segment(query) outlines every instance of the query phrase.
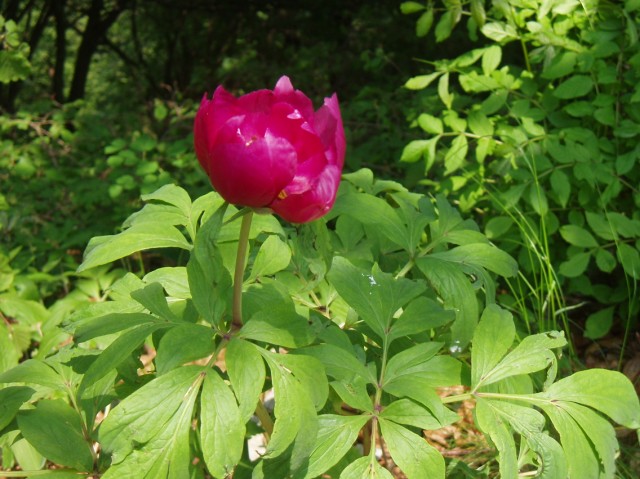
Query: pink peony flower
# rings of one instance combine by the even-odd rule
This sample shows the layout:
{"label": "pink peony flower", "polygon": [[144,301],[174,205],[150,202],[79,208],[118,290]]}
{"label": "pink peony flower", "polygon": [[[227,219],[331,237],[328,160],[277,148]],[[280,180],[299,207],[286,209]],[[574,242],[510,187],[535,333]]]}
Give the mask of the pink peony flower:
{"label": "pink peony flower", "polygon": [[326,214],[334,204],[345,156],[345,138],[341,115],[336,94],[324,99],[324,105],[315,111],[309,98],[302,92],[294,89],[288,77],[282,76],[273,90],[259,90],[236,98],[219,85],[210,100],[204,97],[196,116],[194,127],[194,140],[197,157],[218,193],[230,203],[256,208],[269,208],[286,220],[295,223],[309,222]]}

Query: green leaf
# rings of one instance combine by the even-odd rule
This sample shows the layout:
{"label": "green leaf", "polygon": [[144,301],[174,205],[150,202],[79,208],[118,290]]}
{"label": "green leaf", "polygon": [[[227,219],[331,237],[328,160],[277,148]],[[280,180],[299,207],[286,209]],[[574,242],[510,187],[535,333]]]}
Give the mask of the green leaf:
{"label": "green leaf", "polygon": [[425,132],[433,134],[438,135],[442,134],[444,130],[443,127],[443,123],[441,119],[437,117],[430,115],[426,113],[421,113],[417,120],[419,125]]}
{"label": "green leaf", "polygon": [[49,365],[42,361],[33,359],[29,359],[6,371],[0,375],[0,383],[17,383],[36,384],[56,390],[64,391],[66,387],[64,379],[53,369]]}
{"label": "green leaf", "polygon": [[446,152],[444,160],[445,170],[445,175],[448,175],[460,169],[464,164],[468,151],[468,142],[465,134],[460,134],[454,138],[448,151]]}
{"label": "green leaf", "polygon": [[431,29],[434,21],[434,9],[431,5],[426,11],[421,14],[416,23],[416,36],[420,38],[427,35]]}
{"label": "green leaf", "polygon": [[441,347],[441,343],[423,343],[402,352],[392,357],[389,362],[384,379],[383,389],[388,392],[398,397],[409,397],[418,401],[424,403],[424,397],[414,395],[414,388],[429,389],[460,384],[461,362],[450,356],[434,356],[436,348]]}
{"label": "green leaf", "polygon": [[248,342],[238,338],[233,338],[228,344],[225,357],[228,375],[232,386],[239,404],[240,415],[243,423],[249,420],[254,413],[266,376],[264,361],[254,345]]}
{"label": "green leaf", "polygon": [[557,87],[553,92],[553,94],[556,98],[565,99],[571,99],[587,95],[593,89],[593,80],[588,75],[581,75],[577,74],[570,77],[559,85]]}
{"label": "green leaf", "polygon": [[445,466],[444,459],[438,450],[426,442],[426,440],[405,428],[385,419],[380,418],[381,433],[392,457],[396,463],[406,475],[408,479],[421,479],[425,477],[426,472],[430,478],[445,478]]}
{"label": "green leaf", "polygon": [[[447,72],[440,77],[438,84],[438,94],[440,98],[443,103],[447,108],[447,110],[451,110],[453,100],[453,96],[449,90],[449,73]],[[438,24],[439,27],[443,22],[441,17],[441,20]],[[443,17],[448,14],[448,12],[443,15]]]}
{"label": "green leaf", "polygon": [[482,26],[481,31],[485,36],[499,43],[506,42],[514,40],[518,38],[517,32],[513,26],[500,22],[489,22]]}
{"label": "green leaf", "polygon": [[581,253],[573,254],[568,260],[560,264],[559,268],[559,272],[563,275],[567,277],[572,278],[582,275],[587,268],[591,257],[591,252],[583,252]]}
{"label": "green leaf", "polygon": [[611,329],[613,322],[613,314],[616,307],[608,307],[610,308],[605,308],[589,315],[586,321],[584,336],[590,339],[599,339],[606,335]]}
{"label": "green leaf", "polygon": [[[308,458],[312,451],[316,441],[318,426],[316,411],[320,396],[328,394],[328,387],[321,363],[313,358],[309,357],[282,355],[259,350],[270,367],[275,397],[275,408],[274,412],[276,417],[272,436],[267,448],[266,457],[272,458],[277,457],[287,451],[291,454],[290,462],[292,471],[298,469]],[[318,385],[322,391],[317,390]]]}
{"label": "green leaf", "polygon": [[583,406],[573,403],[563,402],[559,404],[541,404],[541,408],[548,415],[559,434],[568,464],[569,477],[593,478],[608,477],[614,477],[615,469],[615,458],[618,452],[618,445],[614,428],[602,416]]}
{"label": "green leaf", "polygon": [[74,340],[77,344],[85,342],[97,337],[103,336],[119,332],[123,330],[142,325],[156,324],[161,322],[158,318],[146,313],[113,313],[90,318],[86,320],[81,320],[71,326],[75,326]]}
{"label": "green leaf", "polygon": [[230,275],[224,266],[220,252],[216,244],[222,226],[222,222],[227,206],[225,202],[203,225],[197,233],[193,250],[187,265],[188,279],[194,305],[201,316],[210,323],[218,323],[227,309],[227,305],[230,300],[232,284]]}
{"label": "green leaf", "polygon": [[243,326],[238,335],[243,338],[255,340],[291,348],[303,347],[309,345],[314,339],[314,332],[309,323],[305,318],[297,314],[294,309],[288,307],[288,304],[281,307],[268,310],[259,311],[250,318]]}
{"label": "green leaf", "polygon": [[436,418],[424,407],[409,399],[401,399],[393,402],[384,408],[380,417],[396,423],[417,427],[426,430],[436,430],[446,425],[442,423]]}
{"label": "green leaf", "polygon": [[245,429],[235,397],[228,387],[215,370],[210,370],[205,377],[200,402],[201,419],[200,430],[201,442],[204,460],[209,470],[214,476],[223,478],[232,475],[235,467],[241,459],[244,443]]}
{"label": "green leaf", "polygon": [[411,90],[421,90],[428,87],[433,81],[443,74],[443,72],[436,72],[429,74],[425,75],[421,75],[411,78],[405,83],[405,87]]}
{"label": "green leaf", "polygon": [[88,244],[83,261],[77,272],[81,272],[94,267],[107,264],[140,251],[158,248],[177,248],[190,250],[191,246],[180,232],[174,226],[146,223],[142,225],[135,225],[119,234],[110,236],[94,237]]}
{"label": "green leaf", "polygon": [[602,271],[608,273],[612,272],[618,264],[616,259],[607,249],[601,248],[597,250],[595,257],[597,266]]}
{"label": "green leaf", "polygon": [[354,266],[343,257],[335,257],[328,277],[331,283],[336,289],[340,295],[381,338],[385,336],[389,328],[393,316],[400,308],[419,295],[426,289],[425,285],[420,283],[403,278],[395,278],[390,274],[384,273],[375,267],[371,274]]}
{"label": "green leaf", "polygon": [[512,277],[516,275],[518,270],[518,264],[509,254],[492,245],[484,243],[472,243],[465,245],[459,246],[443,253],[433,253],[431,257],[465,265],[472,265],[481,267],[500,275],[504,277]]}
{"label": "green leaf", "polygon": [[[360,222],[365,225],[375,226],[385,237],[397,245],[411,252],[413,246],[406,228],[395,209],[382,199],[368,194],[358,194],[350,193],[338,197],[334,206],[333,212],[339,214],[347,215]],[[361,211],[367,211],[368,215],[362,215]]]}
{"label": "green leaf", "polygon": [[518,469],[517,454],[514,437],[502,418],[491,408],[488,401],[479,398],[476,404],[474,411],[477,424],[480,430],[487,434],[498,451],[498,459],[500,476],[504,478],[518,478]]}
{"label": "green leaf", "polygon": [[498,45],[491,45],[485,49],[482,58],[482,68],[484,75],[490,76],[489,75],[496,70],[500,63],[502,58],[502,48]]}
{"label": "green leaf", "polygon": [[426,8],[424,4],[418,2],[412,1],[406,1],[400,4],[400,9],[403,14],[410,14],[418,12],[423,10]]}
{"label": "green leaf", "polygon": [[550,174],[550,181],[552,189],[558,199],[558,204],[564,208],[567,206],[571,193],[571,185],[569,181],[568,177],[562,170],[556,169]]}
{"label": "green leaf", "polygon": [[640,279],[640,255],[637,249],[625,243],[619,243],[617,251],[618,260],[623,267],[625,273],[635,279]]}
{"label": "green leaf", "polygon": [[369,412],[373,413],[373,407],[372,400],[367,390],[367,381],[359,376],[355,376],[351,381],[346,380],[332,381],[330,385],[338,395],[343,402],[356,410]]}
{"label": "green leaf", "polygon": [[21,411],[17,417],[19,427],[22,434],[25,438],[35,449],[52,462],[88,472],[93,470],[93,457],[89,441],[84,437],[81,419],[78,413],[62,400],[45,400],[39,400],[34,409]]}
{"label": "green leaf", "polygon": [[170,321],[174,321],[178,319],[168,306],[162,285],[158,283],[150,283],[142,289],[132,292],[131,297],[137,301],[152,313],[160,318]]}
{"label": "green leaf", "polygon": [[565,51],[557,54],[549,63],[545,65],[541,77],[549,80],[553,80],[573,73],[576,62],[577,56],[575,52]]}
{"label": "green leaf", "polygon": [[183,266],[177,266],[175,267],[162,267],[154,270],[148,273],[144,276],[144,282],[148,284],[156,282],[162,285],[162,286],[170,297],[182,299],[191,299],[191,292],[188,283],[187,269]]}
{"label": "green leaf", "polygon": [[471,386],[476,387],[484,378],[500,361],[512,346],[515,336],[515,327],[512,316],[509,312],[495,305],[488,305],[484,311],[473,336],[471,362]]}
{"label": "green leaf", "polygon": [[331,415],[330,414],[318,416],[318,433],[314,447],[309,459],[309,466],[304,478],[309,479],[316,478],[326,471],[339,461],[350,449],[356,440],[359,432],[369,419],[368,415],[354,416],[347,416]]}
{"label": "green leaf", "polygon": [[91,365],[85,374],[79,387],[80,394],[93,384],[117,367],[130,356],[132,352],[141,346],[145,339],[155,331],[172,325],[169,323],[154,323],[138,326],[127,331],[120,336],[103,351]]}
{"label": "green leaf", "polygon": [[35,391],[34,389],[22,386],[11,386],[0,389],[0,431],[6,427],[13,419],[20,408],[31,398]]}
{"label": "green leaf", "polygon": [[546,391],[535,395],[557,403],[566,401],[585,405],[604,413],[616,422],[626,427],[633,429],[640,429],[640,402],[632,384],[626,376],[619,372],[601,369],[591,369],[584,371],[580,371],[558,381],[552,384]]}
{"label": "green leaf", "polygon": [[291,251],[288,245],[284,242],[276,235],[270,235],[261,246],[257,254],[249,277],[247,281],[253,281],[259,277],[271,275],[284,269],[288,266],[291,260]]}
{"label": "green leaf", "polygon": [[172,371],[150,382],[126,398],[112,410],[100,427],[100,440],[104,451],[112,453],[112,465],[102,477],[106,479],[115,479],[125,477],[140,477],[157,478],[161,477],[182,478],[189,479],[192,457],[190,442],[194,404],[205,376],[204,368],[197,366],[187,366]]}
{"label": "green leaf", "polygon": [[559,231],[564,240],[573,245],[585,248],[594,248],[598,247],[598,243],[592,235],[585,229],[575,225],[570,224],[561,226]]}
{"label": "green leaf", "polygon": [[393,322],[387,338],[389,343],[401,337],[408,336],[432,329],[440,327],[455,320],[455,313],[450,310],[446,310],[434,300],[424,297],[418,297],[407,306],[399,318]]}
{"label": "green leaf", "polygon": [[327,374],[331,377],[338,380],[343,380],[348,383],[358,376],[370,382],[375,382],[375,378],[372,377],[368,369],[358,360],[356,356],[337,346],[330,344],[323,344],[300,350],[302,354],[311,356],[319,360],[324,366]]}
{"label": "green leaf", "polygon": [[441,42],[445,40],[450,37],[453,28],[457,22],[457,19],[452,10],[448,10],[443,14],[442,14],[436,26],[435,31],[436,42]]}
{"label": "green leaf", "polygon": [[553,331],[551,332],[531,335],[526,337],[494,367],[489,372],[485,372],[478,381],[475,388],[497,382],[507,377],[524,374],[529,374],[546,368],[550,366],[555,367],[556,362],[556,358],[551,349],[559,348],[566,345],[566,341],[562,332],[557,332]]}
{"label": "green leaf", "polygon": [[548,209],[548,203],[545,191],[541,186],[533,183],[529,189],[529,200],[534,210],[538,215],[542,216],[546,216]]}
{"label": "green leaf", "polygon": [[390,472],[379,464],[375,458],[371,459],[370,457],[361,457],[344,469],[339,478],[340,479],[394,479]]}
{"label": "green leaf", "polygon": [[[571,416],[559,407],[545,405],[541,408],[546,412],[559,435],[564,450],[570,477],[578,477],[586,479],[598,479],[603,476],[600,473],[600,462],[596,456],[591,445],[584,432]],[[590,413],[602,420],[598,415],[586,408],[585,409]],[[613,477],[613,470],[603,477]],[[586,423],[585,427],[590,427]],[[613,436],[615,442],[615,432]]]}
{"label": "green leaf", "polygon": [[187,323],[178,325],[172,328],[163,335],[158,344],[155,362],[158,375],[162,375],[178,366],[182,365],[188,362],[207,357],[214,353],[215,349],[213,329],[199,324],[191,324]]}
{"label": "green leaf", "polygon": [[464,273],[454,263],[437,258],[427,256],[416,260],[416,264],[439,295],[444,301],[444,307],[455,311],[456,319],[451,328],[452,340],[458,348],[465,348],[472,336],[478,319],[478,305],[473,287]]}

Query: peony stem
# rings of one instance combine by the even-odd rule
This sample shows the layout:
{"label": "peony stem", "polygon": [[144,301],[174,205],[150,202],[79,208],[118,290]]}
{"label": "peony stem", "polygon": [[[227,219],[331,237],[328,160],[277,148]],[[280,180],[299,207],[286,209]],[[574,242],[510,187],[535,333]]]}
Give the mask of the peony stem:
{"label": "peony stem", "polygon": [[240,233],[238,241],[238,245],[234,276],[233,293],[232,330],[237,330],[241,328],[243,324],[242,315],[242,293],[244,274],[250,229],[253,213],[253,211],[248,211],[242,218]]}

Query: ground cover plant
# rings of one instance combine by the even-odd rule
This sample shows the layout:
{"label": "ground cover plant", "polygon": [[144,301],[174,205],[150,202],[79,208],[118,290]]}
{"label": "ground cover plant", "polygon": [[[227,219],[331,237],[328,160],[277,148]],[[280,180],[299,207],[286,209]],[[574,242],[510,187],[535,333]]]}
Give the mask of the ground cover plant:
{"label": "ground cover plant", "polygon": [[[468,477],[632,478],[637,474],[640,413],[633,353],[637,316],[637,207],[634,113],[637,2],[480,1],[341,3],[234,7],[186,2],[91,2],[9,2],[2,7],[1,40],[0,275],[0,450],[2,477],[250,477],[261,478]],[[606,338],[620,338],[621,347],[594,363],[583,341],[604,348]],[[213,65],[198,64],[189,47],[205,39]],[[168,17],[173,24],[204,26],[190,37],[175,28],[165,44]],[[336,41],[359,51],[359,62],[336,53]],[[88,24],[103,29],[103,37],[92,38]]]}

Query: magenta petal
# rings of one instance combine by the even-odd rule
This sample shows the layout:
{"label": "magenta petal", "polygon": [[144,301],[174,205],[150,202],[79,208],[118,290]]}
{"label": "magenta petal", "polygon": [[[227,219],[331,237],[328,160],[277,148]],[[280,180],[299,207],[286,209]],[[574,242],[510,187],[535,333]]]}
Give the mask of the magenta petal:
{"label": "magenta petal", "polygon": [[316,131],[325,146],[331,153],[328,157],[329,162],[342,168],[346,151],[346,144],[343,124],[337,98],[335,94],[328,98],[326,98],[323,106],[315,113],[315,123]]}
{"label": "magenta petal", "polygon": [[295,150],[287,140],[272,136],[267,132],[264,138],[258,138],[251,142],[225,143],[219,144],[214,147],[211,155],[215,160],[210,163],[210,176],[213,186],[225,199],[231,203],[257,208],[264,207],[270,204],[294,176],[297,156]]}
{"label": "magenta petal", "polygon": [[340,180],[341,170],[334,166],[328,166],[316,179],[312,187],[302,194],[296,194],[290,195],[283,199],[278,198],[269,206],[272,210],[286,220],[295,223],[304,223],[312,221],[325,215],[333,206],[337,192]]}
{"label": "magenta petal", "polygon": [[299,111],[303,118],[312,122],[314,117],[314,110],[312,102],[305,94],[298,90],[295,90],[290,80],[287,76],[282,76],[278,81],[274,89],[274,93],[277,101],[287,103]]}

